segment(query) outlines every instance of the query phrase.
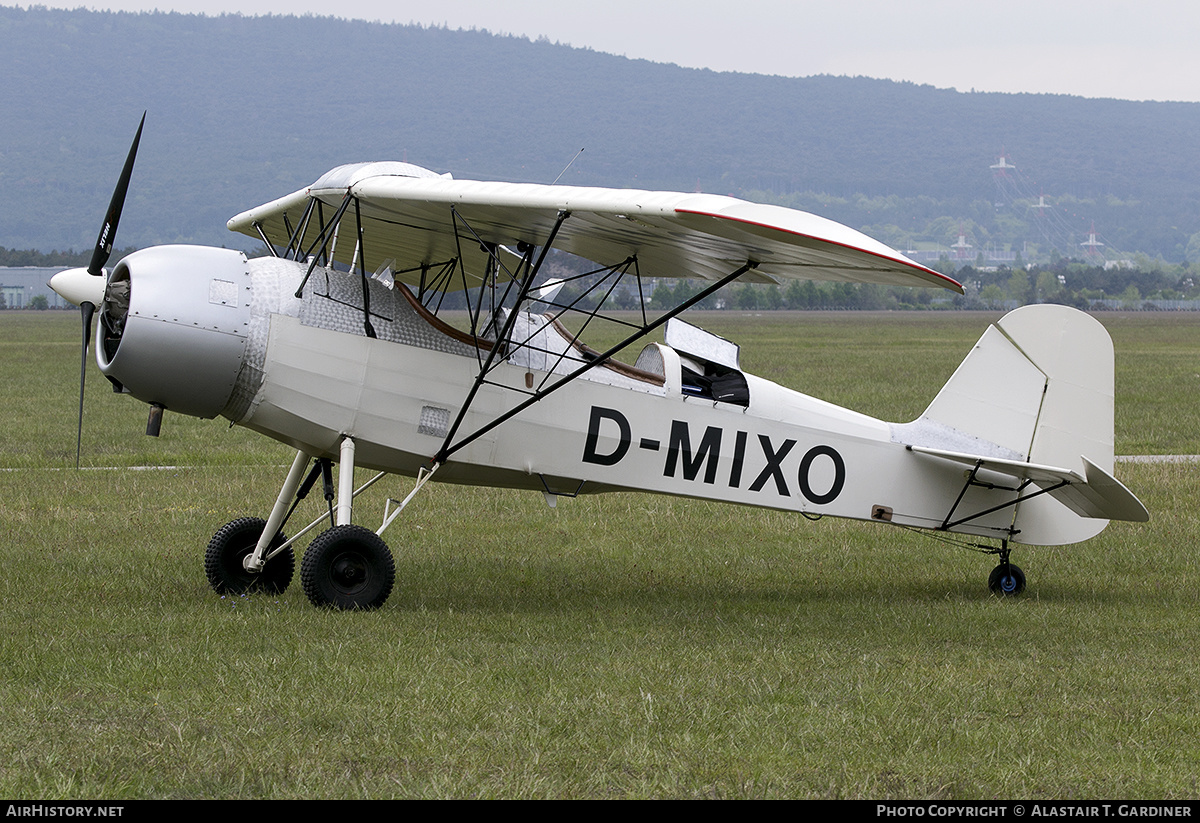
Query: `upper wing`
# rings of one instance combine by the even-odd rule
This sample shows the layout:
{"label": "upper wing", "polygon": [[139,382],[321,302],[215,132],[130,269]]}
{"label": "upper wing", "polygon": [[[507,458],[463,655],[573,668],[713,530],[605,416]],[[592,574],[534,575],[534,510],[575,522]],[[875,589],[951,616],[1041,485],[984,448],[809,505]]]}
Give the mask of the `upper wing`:
{"label": "upper wing", "polygon": [[[614,264],[636,255],[641,274],[654,277],[678,277],[717,280],[749,261],[758,265],[742,279],[760,282],[807,279],[909,286],[938,286],[962,293],[958,282],[914,262],[858,231],[809,213],[717,195],[496,182],[458,181],[403,163],[369,163],[338,167],[324,175],[313,186],[233,217],[229,229],[258,237],[258,225],[270,238],[288,237],[288,227],[296,228],[310,197],[321,202],[326,220],[348,193],[357,198],[357,210],[347,214],[362,221],[364,266],[370,271],[392,258],[396,272],[458,258],[469,268],[485,259],[479,243],[543,245],[562,210],[570,213],[556,236],[554,247],[600,263]],[[344,230],[336,249],[336,260],[350,262],[355,246],[353,232]],[[306,237],[316,238],[315,220]],[[414,283],[416,275],[396,277]]]}

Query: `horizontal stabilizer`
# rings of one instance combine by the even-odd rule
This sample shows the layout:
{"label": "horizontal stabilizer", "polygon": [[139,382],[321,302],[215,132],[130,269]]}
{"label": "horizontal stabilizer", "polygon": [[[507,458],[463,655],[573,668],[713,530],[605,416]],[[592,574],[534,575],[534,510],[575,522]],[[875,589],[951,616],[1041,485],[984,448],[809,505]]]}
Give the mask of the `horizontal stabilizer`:
{"label": "horizontal stabilizer", "polygon": [[1149,521],[1149,513],[1139,499],[1110,473],[1083,456],[1084,475],[1068,469],[993,457],[986,457],[926,447],[910,446],[911,451],[983,469],[1021,481],[1027,480],[1041,488],[1048,489],[1047,493],[1075,513],[1083,517],[1141,522]]}

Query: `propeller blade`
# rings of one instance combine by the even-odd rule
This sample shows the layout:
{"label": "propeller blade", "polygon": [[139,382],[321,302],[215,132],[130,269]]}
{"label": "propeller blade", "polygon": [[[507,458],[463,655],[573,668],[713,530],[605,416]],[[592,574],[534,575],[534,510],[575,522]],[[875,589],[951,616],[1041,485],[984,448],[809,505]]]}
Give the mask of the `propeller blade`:
{"label": "propeller blade", "polygon": [[108,210],[100,231],[86,275],[84,270],[75,269],[60,273],[51,279],[51,287],[66,298],[80,306],[83,323],[83,337],[81,349],[80,386],[77,433],[76,469],[80,466],[83,415],[86,379],[87,360],[94,313],[104,294],[105,284],[103,280],[98,283],[91,278],[103,278],[104,269],[112,250],[113,242],[123,208],[146,117],[144,112],[110,202]]}
{"label": "propeller blade", "polygon": [[81,349],[80,389],[78,418],[76,468],[80,468],[81,439],[82,433],[84,393],[86,378],[88,348],[91,335],[92,320],[96,306],[92,302],[86,301],[80,305],[83,322],[83,344]]}
{"label": "propeller blade", "polygon": [[122,172],[114,192],[87,271],[94,276],[100,276],[112,250],[113,242],[123,207],[146,116],[144,113],[129,152]]}

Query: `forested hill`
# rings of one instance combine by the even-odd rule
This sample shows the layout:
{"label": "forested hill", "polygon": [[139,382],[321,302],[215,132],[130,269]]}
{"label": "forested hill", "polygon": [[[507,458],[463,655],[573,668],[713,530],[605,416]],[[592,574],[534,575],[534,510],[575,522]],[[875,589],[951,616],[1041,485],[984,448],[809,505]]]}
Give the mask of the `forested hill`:
{"label": "forested hill", "polygon": [[[1036,241],[1027,197],[1033,185],[1081,231],[1093,220],[1109,245],[1182,261],[1191,235],[1200,233],[1200,104],[1135,102],[1046,95],[963,93],[904,83],[847,77],[784,78],[679,68],[550,43],[488,33],[308,17],[255,17],[117,13],[0,7],[0,40],[6,75],[0,89],[0,247],[41,249],[90,248],[139,117],[148,110],[147,126],[118,243],[123,246],[182,241],[243,245],[223,227],[232,214],[305,186],[333,165],[368,159],[402,159],[463,178],[552,182],[579,148],[585,148],[561,183],[706,190],[800,205],[873,231],[891,244],[946,243],[965,225],[975,246]],[[1003,152],[1017,166],[1022,190],[1002,192],[989,168]]]}

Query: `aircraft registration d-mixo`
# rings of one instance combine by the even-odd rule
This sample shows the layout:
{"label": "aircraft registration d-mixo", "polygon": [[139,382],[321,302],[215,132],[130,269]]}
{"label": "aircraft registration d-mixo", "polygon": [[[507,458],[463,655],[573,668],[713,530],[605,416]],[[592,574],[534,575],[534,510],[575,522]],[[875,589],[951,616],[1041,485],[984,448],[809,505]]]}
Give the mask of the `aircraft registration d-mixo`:
{"label": "aircraft registration d-mixo", "polygon": [[[1148,511],[1113,475],[1113,347],[1100,322],[1069,307],[1036,304],[1011,311],[987,330],[922,415],[907,424],[884,422],[804,395],[741,370],[738,346],[678,318],[683,311],[733,283],[780,283],[796,278],[963,290],[957,282],[850,228],[807,213],[718,195],[462,180],[397,161],[335,167],[306,188],[235,216],[228,227],[261,240],[271,255],[253,259],[229,249],[178,245],[146,248],[105,269],[138,144],[135,137],[89,267],[56,274],[53,289],[84,309],[84,362],[94,309],[99,311],[95,340],[98,367],[117,389],[151,405],[149,433],[154,434],[164,409],[208,419],[219,415],[297,450],[271,511],[235,520],[218,529],[206,549],[205,574],[217,592],[283,591],[294,575],[293,544],[282,529],[301,500],[322,480],[329,509],[295,536],[328,524],[308,545],[300,569],[302,587],[313,605],[345,609],[380,607],[394,586],[394,561],[382,535],[428,480],[537,491],[548,499],[629,489],[952,533],[969,548],[999,556],[988,585],[998,595],[1019,595],[1026,577],[1009,559],[1012,544],[1061,545],[1094,537],[1112,520],[1145,521]],[[378,529],[353,522],[354,498],[388,473],[416,479],[404,500],[387,500]],[[618,287],[642,299],[641,311],[621,313],[621,341],[600,351],[580,341],[589,324],[614,304]],[[668,312],[649,312],[647,278],[690,278],[704,285]],[[596,262],[586,274],[549,282],[541,269],[552,249]],[[467,295],[469,322],[448,323],[442,305],[456,291]],[[644,347],[630,365],[614,356],[633,345]],[[355,466],[379,472],[356,489]],[[567,311],[583,324],[575,333],[562,324]]]}

